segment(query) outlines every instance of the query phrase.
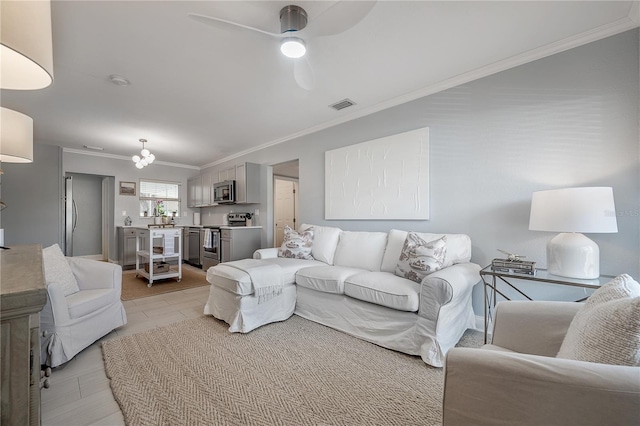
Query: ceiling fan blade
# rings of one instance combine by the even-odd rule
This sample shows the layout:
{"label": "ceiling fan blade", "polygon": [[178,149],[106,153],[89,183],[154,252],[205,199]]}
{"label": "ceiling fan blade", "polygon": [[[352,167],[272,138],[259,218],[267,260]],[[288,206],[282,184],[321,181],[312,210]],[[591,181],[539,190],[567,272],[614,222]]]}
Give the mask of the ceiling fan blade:
{"label": "ceiling fan blade", "polygon": [[284,37],[284,34],[277,33],[273,33],[263,30],[227,20],[220,18],[214,17],[193,13],[188,13],[189,18],[190,18],[207,25],[216,26],[221,26],[226,25],[233,26],[248,30],[254,31],[271,37],[280,38]]}
{"label": "ceiling fan blade", "polygon": [[362,20],[374,7],[377,1],[349,1],[343,0],[336,3],[309,23],[303,31],[308,36],[324,36],[340,34],[354,26]]}
{"label": "ceiling fan blade", "polygon": [[312,68],[306,56],[294,61],[294,77],[297,84],[302,88],[309,91],[315,87],[315,76]]}

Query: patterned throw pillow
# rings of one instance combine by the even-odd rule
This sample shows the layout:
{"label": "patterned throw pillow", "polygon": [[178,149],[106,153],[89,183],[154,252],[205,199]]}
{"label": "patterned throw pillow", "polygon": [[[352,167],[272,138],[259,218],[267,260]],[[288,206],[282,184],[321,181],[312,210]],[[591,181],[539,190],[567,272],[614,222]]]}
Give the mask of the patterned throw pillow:
{"label": "patterned throw pillow", "polygon": [[294,258],[298,259],[313,260],[312,253],[313,240],[314,234],[313,227],[307,229],[301,232],[297,232],[288,226],[285,226],[284,233],[284,239],[282,244],[278,251],[278,257]]}
{"label": "patterned throw pillow", "polygon": [[640,284],[632,279],[629,275],[623,274],[604,285],[593,293],[572,320],[559,351],[556,357],[574,360],[625,366],[640,366]]}
{"label": "patterned throw pillow", "polygon": [[58,244],[55,244],[42,250],[46,285],[47,286],[53,282],[56,282],[60,284],[66,297],[79,291],[77,281],[67,261]]}
{"label": "patterned throw pillow", "polygon": [[420,283],[424,277],[438,270],[443,268],[446,254],[446,236],[427,242],[414,232],[409,232],[406,238],[396,268],[395,275]]}

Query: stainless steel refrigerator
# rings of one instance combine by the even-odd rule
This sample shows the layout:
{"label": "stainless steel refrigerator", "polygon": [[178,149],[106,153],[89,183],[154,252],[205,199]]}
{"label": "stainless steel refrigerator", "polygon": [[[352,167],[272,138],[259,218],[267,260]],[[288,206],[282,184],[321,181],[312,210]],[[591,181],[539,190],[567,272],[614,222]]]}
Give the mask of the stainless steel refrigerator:
{"label": "stainless steel refrigerator", "polygon": [[73,198],[73,176],[66,176],[65,179],[65,256],[73,256],[73,235],[77,226],[78,212],[77,206]]}

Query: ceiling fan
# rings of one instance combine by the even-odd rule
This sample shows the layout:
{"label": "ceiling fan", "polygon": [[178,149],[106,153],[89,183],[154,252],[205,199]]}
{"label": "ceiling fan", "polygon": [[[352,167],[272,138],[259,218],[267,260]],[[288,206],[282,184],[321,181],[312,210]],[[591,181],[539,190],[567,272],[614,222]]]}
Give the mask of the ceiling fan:
{"label": "ceiling fan", "polygon": [[282,54],[293,60],[293,68],[295,81],[302,89],[311,90],[315,84],[315,78],[307,54],[307,44],[315,37],[340,34],[358,23],[368,14],[375,4],[375,1],[339,1],[313,19],[309,20],[307,13],[302,7],[295,5],[287,5],[280,10],[280,33],[275,33],[220,18],[194,13],[188,13],[189,17],[204,24],[216,26],[234,26],[247,30],[254,31],[269,37],[280,40],[280,49]]}

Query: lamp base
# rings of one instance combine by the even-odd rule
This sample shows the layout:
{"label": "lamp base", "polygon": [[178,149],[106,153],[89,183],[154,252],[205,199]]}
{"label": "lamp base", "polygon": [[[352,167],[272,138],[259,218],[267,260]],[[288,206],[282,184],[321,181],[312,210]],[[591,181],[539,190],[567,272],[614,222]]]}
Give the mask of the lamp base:
{"label": "lamp base", "polygon": [[547,243],[547,264],[548,272],[555,275],[572,278],[583,279],[594,279],[599,277],[599,248],[597,244],[587,237],[580,233],[560,233]]}

